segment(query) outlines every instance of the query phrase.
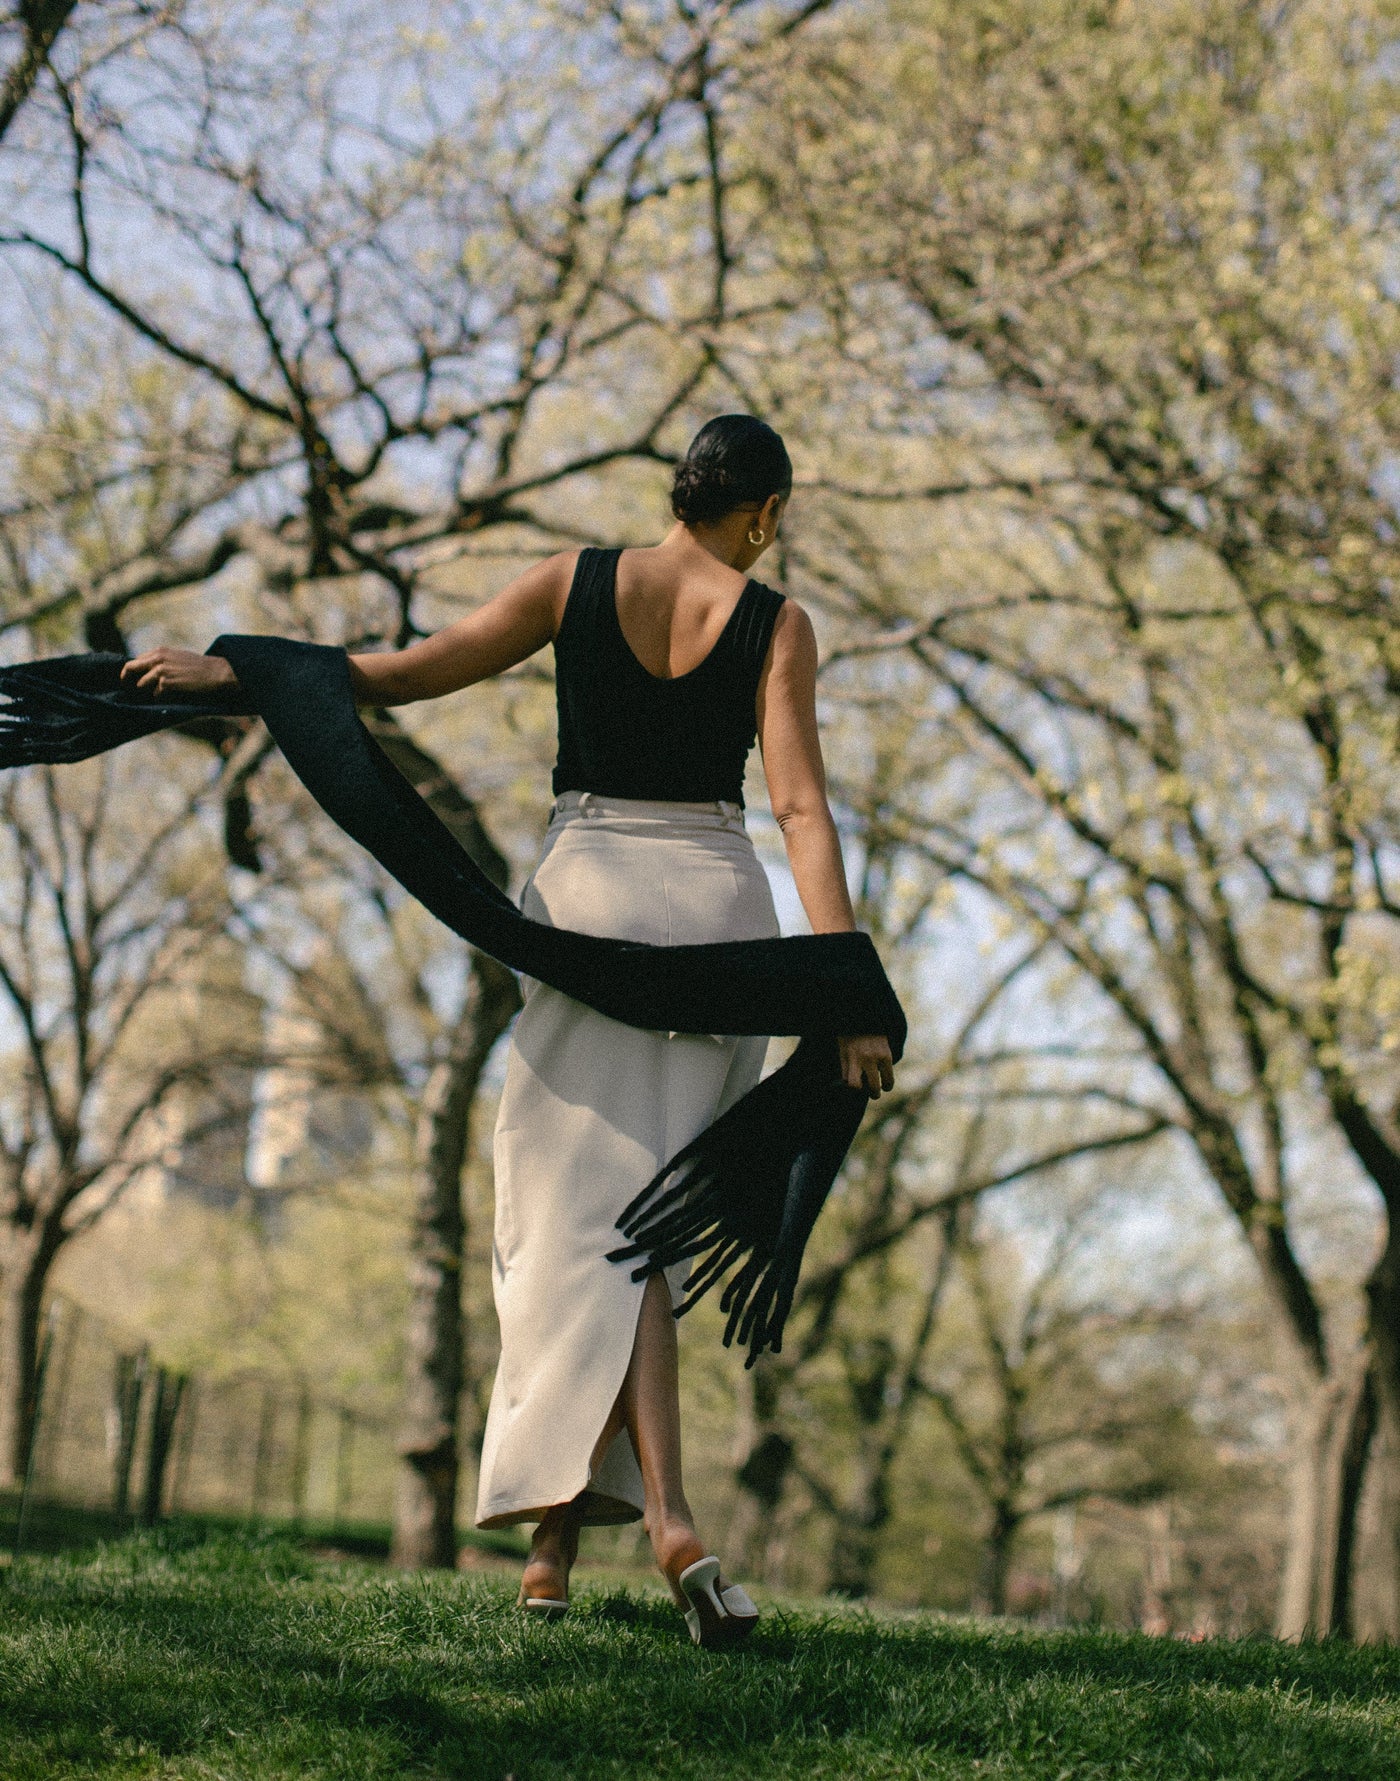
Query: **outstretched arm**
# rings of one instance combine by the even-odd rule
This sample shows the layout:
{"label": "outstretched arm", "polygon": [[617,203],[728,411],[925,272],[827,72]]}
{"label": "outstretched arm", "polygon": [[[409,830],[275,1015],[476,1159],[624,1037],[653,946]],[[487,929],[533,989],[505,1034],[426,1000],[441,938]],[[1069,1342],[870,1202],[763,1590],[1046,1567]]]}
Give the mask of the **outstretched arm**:
{"label": "outstretched arm", "polygon": [[[533,654],[553,640],[570,586],[576,553],[563,553],[531,567],[475,612],[406,649],[350,656],[351,679],[358,704],[379,706],[400,705],[444,695],[500,673]],[[123,666],[122,678],[154,693],[202,692],[236,684],[233,669],[223,658],[161,645],[132,658]]]}
{"label": "outstretched arm", "polygon": [[[830,811],[816,716],[817,643],[809,617],[791,598],[780,609],[767,666],[760,682],[757,705],[758,732],[772,810],[783,837],[797,892],[815,933],[849,932],[856,928],[837,831]],[[850,1087],[865,1087],[874,1097],[893,1086],[893,1060],[886,1035],[863,1035],[840,1039],[842,1073]]]}
{"label": "outstretched arm", "polygon": [[438,697],[496,675],[528,658],[553,640],[566,601],[577,553],[564,553],[532,566],[481,608],[431,636],[402,650],[351,656],[351,673],[358,704],[392,706]]}

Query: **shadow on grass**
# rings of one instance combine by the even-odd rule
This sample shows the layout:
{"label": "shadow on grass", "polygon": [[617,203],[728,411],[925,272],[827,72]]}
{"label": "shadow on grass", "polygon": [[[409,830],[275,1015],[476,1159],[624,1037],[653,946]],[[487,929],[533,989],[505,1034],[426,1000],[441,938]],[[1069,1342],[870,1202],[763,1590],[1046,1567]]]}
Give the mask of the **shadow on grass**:
{"label": "shadow on grass", "polygon": [[[388,1559],[392,1532],[389,1522],[345,1521],[313,1517],[299,1521],[208,1513],[181,1513],[163,1518],[156,1530],[142,1530],[134,1512],[118,1513],[112,1509],[39,1499],[30,1502],[25,1518],[23,1554],[86,1556],[102,1545],[151,1532],[165,1541],[193,1545],[210,1538],[275,1536],[314,1548],[332,1548],[337,1555],[371,1561]],[[510,1559],[523,1559],[528,1551],[528,1539],[513,1530],[459,1530],[458,1548]],[[14,1548],[19,1516],[19,1491],[0,1487],[0,1552],[7,1560]]]}

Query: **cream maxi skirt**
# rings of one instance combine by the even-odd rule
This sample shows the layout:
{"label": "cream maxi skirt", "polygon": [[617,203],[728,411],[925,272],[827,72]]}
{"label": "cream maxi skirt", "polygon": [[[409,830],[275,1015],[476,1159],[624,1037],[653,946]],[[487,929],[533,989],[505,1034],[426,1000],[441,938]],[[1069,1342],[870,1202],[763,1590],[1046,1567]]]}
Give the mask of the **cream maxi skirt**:
{"label": "cream maxi skirt", "polygon": [[[628,1368],[643,1290],[627,1265],[605,1260],[621,1240],[614,1224],[624,1207],[670,1157],[759,1079],[767,1040],[645,1032],[623,1025],[544,985],[530,985],[511,1042],[495,1138],[494,1290],[502,1348],[485,1431],[476,1525],[492,1528],[529,1520],[587,1490],[585,1520],[595,1523],[633,1522],[643,1511],[642,1481],[629,1436],[621,1431],[591,1471],[590,1460]],[[536,920],[595,934],[667,945],[771,937],[779,933],[771,892],[736,805],[645,802],[574,793],[557,800],[539,865],[521,897],[523,911]],[[668,1278],[674,1296],[688,1271],[681,1265]]]}

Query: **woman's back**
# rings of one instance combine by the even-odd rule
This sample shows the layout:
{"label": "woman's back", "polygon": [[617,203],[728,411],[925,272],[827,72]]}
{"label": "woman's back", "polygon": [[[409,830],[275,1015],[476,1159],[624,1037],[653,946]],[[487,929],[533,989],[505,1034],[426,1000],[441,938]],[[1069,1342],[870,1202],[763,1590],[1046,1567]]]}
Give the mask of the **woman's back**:
{"label": "woman's back", "polygon": [[[756,735],[756,693],[783,596],[759,583],[747,581],[725,617],[723,580],[679,590],[652,580],[644,552],[637,576],[626,575],[622,600],[617,592],[619,550],[581,551],[555,641],[560,750],[552,781],[556,794],[577,791],[615,797],[684,802],[729,801],[741,805],[745,762]],[[689,662],[682,673],[657,674],[641,659],[624,629],[624,611],[628,627],[651,663]]]}
{"label": "woman's back", "polygon": [[712,557],[697,553],[678,564],[675,551],[655,547],[625,549],[619,556],[614,581],[614,601],[620,627],[632,653],[655,679],[678,679],[697,668],[715,646],[745,590],[749,578]]}

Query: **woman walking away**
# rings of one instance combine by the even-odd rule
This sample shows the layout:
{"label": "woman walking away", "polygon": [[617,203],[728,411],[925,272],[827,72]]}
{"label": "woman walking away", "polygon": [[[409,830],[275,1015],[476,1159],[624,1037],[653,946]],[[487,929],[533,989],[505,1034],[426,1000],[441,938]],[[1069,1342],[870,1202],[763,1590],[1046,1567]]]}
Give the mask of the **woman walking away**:
{"label": "woman walking away", "polygon": [[[553,643],[556,661],[559,735],[554,807],[541,858],[522,896],[523,914],[551,927],[667,948],[777,936],[771,892],[743,824],[743,773],[755,738],[802,906],[818,935],[854,930],[837,834],[828,808],[815,712],[816,643],[804,610],[747,574],[776,536],[791,489],[791,464],[780,436],[755,418],[731,414],[703,427],[674,475],[674,528],[653,548],[567,552],[531,567],[476,613],[403,650],[350,657],[357,703],[380,707],[442,696],[499,673]],[[683,1488],[675,1321],[687,1263],[648,1273],[609,1258],[623,1211],[669,1161],[759,1081],[766,1039],[628,1026],[543,983],[532,984],[513,1035],[495,1139],[494,1291],[503,1341],[482,1454],[477,1525],[536,1524],[519,1599],[533,1614],[563,1614],[581,1527],[643,1519],[658,1563],[698,1644],[727,1646],[750,1632],[757,1613],[743,1589],[727,1583],[699,1535]],[[227,659],[160,647],[126,663],[122,679],[164,699],[233,687],[237,676]],[[848,1087],[877,1096],[894,1082],[890,1037],[858,1033],[839,1039],[840,1070]]]}

